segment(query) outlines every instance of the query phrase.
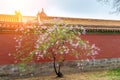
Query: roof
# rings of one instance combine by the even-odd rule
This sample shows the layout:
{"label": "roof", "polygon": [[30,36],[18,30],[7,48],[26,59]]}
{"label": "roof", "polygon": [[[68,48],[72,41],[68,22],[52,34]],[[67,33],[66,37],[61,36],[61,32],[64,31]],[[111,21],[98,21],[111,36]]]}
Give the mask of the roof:
{"label": "roof", "polygon": [[119,26],[120,28],[120,20],[109,20],[99,19],[95,19],[81,18],[76,18],[62,17],[58,17],[48,16],[47,20],[48,18],[48,20],[51,19],[58,18],[62,20],[64,20],[68,22],[68,24],[73,24],[86,25],[91,26],[89,25],[94,26],[102,26],[100,27],[105,26]]}

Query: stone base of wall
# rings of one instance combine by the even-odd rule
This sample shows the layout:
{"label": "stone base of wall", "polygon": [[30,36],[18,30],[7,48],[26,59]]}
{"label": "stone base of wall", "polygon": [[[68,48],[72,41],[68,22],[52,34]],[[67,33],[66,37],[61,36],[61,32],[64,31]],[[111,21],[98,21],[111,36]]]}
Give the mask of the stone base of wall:
{"label": "stone base of wall", "polygon": [[[14,78],[23,77],[37,76],[48,75],[55,75],[53,67],[53,63],[51,62],[45,62],[47,63],[42,63],[34,64],[36,63],[24,65],[22,64],[18,64],[4,65],[0,65],[0,80],[1,80],[3,76],[4,78],[6,77],[10,79],[9,80],[11,79],[9,78],[12,78],[11,80]],[[119,68],[120,68],[120,58],[113,58],[109,59],[100,59],[87,61],[83,61],[81,65],[81,61],[78,60],[74,61],[68,61],[64,62],[64,66],[63,64],[61,71],[62,69],[63,74],[76,73],[78,73],[82,71],[89,71],[104,70]]]}

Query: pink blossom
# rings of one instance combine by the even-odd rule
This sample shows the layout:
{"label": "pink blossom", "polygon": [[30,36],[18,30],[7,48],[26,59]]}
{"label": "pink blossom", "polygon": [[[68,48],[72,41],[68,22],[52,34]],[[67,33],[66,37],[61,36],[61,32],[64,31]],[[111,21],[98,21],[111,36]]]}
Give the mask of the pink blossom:
{"label": "pink blossom", "polygon": [[57,41],[56,44],[59,44],[59,41]]}
{"label": "pink blossom", "polygon": [[40,47],[39,46],[37,43],[35,46],[36,49]]}
{"label": "pink blossom", "polygon": [[39,58],[43,58],[44,56],[40,54],[38,56]]}
{"label": "pink blossom", "polygon": [[87,49],[87,44],[85,43],[83,43],[83,49]]}
{"label": "pink blossom", "polygon": [[89,44],[89,41],[86,41],[87,44]]}
{"label": "pink blossom", "polygon": [[89,61],[88,57],[86,61],[89,62]]}
{"label": "pink blossom", "polygon": [[47,29],[47,26],[41,26],[42,29]]}
{"label": "pink blossom", "polygon": [[69,51],[69,49],[66,49],[65,51],[66,55]]}
{"label": "pink blossom", "polygon": [[78,54],[75,55],[76,59],[80,58],[78,56]]}
{"label": "pink blossom", "polygon": [[8,56],[11,56],[11,53],[9,53]]}
{"label": "pink blossom", "polygon": [[66,49],[66,46],[63,45],[63,48]]}
{"label": "pink blossom", "polygon": [[92,52],[92,55],[97,55],[98,53],[98,52],[94,50],[90,51]]}
{"label": "pink blossom", "polygon": [[39,51],[35,51],[36,56],[37,55],[41,53]]}
{"label": "pink blossom", "polygon": [[21,26],[20,31],[23,31],[25,29],[22,27]]}
{"label": "pink blossom", "polygon": [[37,60],[40,60],[40,57],[38,55]]}
{"label": "pink blossom", "polygon": [[16,42],[19,42],[19,40],[16,40]]}
{"label": "pink blossom", "polygon": [[14,30],[16,31],[14,32],[18,32],[18,28]]}
{"label": "pink blossom", "polygon": [[91,56],[91,53],[87,53],[86,57],[87,56]]}
{"label": "pink blossom", "polygon": [[19,61],[15,60],[14,63],[17,63]]}
{"label": "pink blossom", "polygon": [[96,47],[95,49],[99,51],[100,51],[100,48]]}
{"label": "pink blossom", "polygon": [[78,41],[75,45],[75,47],[76,49],[79,45]]}
{"label": "pink blossom", "polygon": [[92,48],[96,48],[95,44],[92,44],[91,48],[94,49]]}
{"label": "pink blossom", "polygon": [[16,48],[20,48],[22,46],[15,46]]}

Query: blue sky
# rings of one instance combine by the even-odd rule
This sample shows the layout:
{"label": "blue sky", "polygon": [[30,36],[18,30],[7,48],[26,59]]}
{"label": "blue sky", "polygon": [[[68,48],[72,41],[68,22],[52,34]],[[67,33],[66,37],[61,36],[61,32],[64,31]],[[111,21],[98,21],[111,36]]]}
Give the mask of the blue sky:
{"label": "blue sky", "polygon": [[45,11],[48,16],[53,16],[70,17],[84,18],[88,18],[105,19],[116,19],[120,20],[120,15],[114,14],[110,14],[111,11],[113,11],[110,4],[106,5],[102,4],[104,3],[97,2],[97,0],[0,0],[0,14],[14,14],[14,10],[20,10],[23,16],[24,15],[30,15],[35,16],[39,10],[40,12],[43,7]]}

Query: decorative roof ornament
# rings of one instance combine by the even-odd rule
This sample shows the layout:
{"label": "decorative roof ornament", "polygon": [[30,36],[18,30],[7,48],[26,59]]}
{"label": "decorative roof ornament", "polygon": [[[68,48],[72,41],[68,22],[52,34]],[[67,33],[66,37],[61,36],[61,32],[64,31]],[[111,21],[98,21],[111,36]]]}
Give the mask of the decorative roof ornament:
{"label": "decorative roof ornament", "polygon": [[15,15],[21,15],[21,14],[20,10],[15,10]]}
{"label": "decorative roof ornament", "polygon": [[40,11],[40,16],[44,17],[47,16],[46,13],[45,14],[43,7],[41,13]]}

